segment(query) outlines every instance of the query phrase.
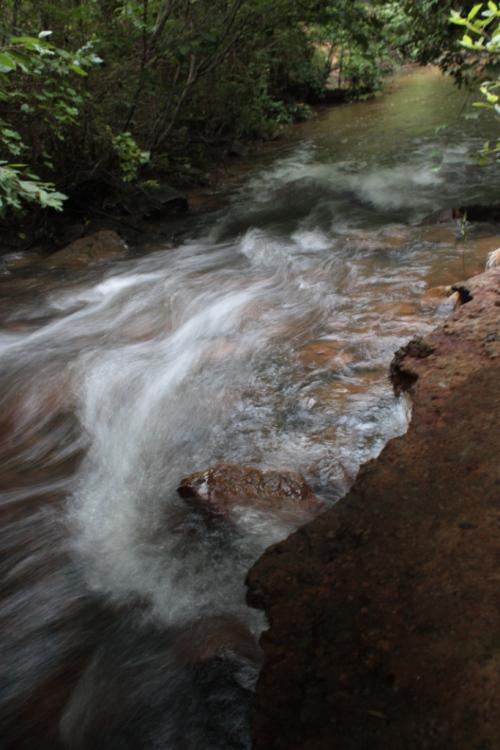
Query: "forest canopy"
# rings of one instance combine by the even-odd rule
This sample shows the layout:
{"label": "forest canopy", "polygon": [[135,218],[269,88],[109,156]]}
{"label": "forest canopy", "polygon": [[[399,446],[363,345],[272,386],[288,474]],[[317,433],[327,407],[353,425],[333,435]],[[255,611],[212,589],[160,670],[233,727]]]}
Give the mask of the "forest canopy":
{"label": "forest canopy", "polygon": [[475,4],[438,0],[386,2],[306,0],[19,0],[0,0],[0,211],[4,218],[28,206],[61,209],[66,195],[76,202],[92,199],[102,203],[141,179],[147,189],[162,174],[179,186],[201,181],[210,160],[218,159],[242,140],[273,138],[285,124],[310,116],[309,105],[324,98],[327,84],[351,98],[367,96],[381,87],[383,75],[401,61],[438,62],[462,81],[478,67],[459,43],[463,31],[449,22],[450,12],[469,13]]}

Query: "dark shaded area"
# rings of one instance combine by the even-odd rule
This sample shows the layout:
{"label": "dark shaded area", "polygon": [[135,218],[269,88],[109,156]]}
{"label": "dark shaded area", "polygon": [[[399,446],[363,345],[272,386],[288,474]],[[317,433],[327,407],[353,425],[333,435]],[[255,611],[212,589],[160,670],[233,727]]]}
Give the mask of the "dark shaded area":
{"label": "dark shaded area", "polygon": [[149,625],[133,632],[129,627],[117,626],[94,654],[67,706],[61,724],[64,747],[74,750],[133,750],[137,748],[187,748],[202,747],[215,750],[242,750],[249,748],[248,723],[260,652],[254,639],[243,624],[229,618],[214,618],[187,624],[181,629],[162,629]]}
{"label": "dark shaded area", "polygon": [[395,390],[398,395],[409,390],[415,384],[418,379],[418,374],[409,366],[408,359],[424,359],[433,353],[432,347],[425,343],[421,337],[416,337],[410,341],[407,345],[399,349],[395,354],[390,367],[390,373],[391,381]]}

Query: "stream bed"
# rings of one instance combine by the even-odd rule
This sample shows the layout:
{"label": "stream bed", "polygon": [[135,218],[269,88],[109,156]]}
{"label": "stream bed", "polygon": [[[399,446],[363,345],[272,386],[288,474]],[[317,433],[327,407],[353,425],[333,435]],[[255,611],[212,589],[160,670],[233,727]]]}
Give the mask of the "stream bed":
{"label": "stream bed", "polygon": [[452,307],[441,287],[483,271],[488,252],[500,245],[498,226],[425,218],[456,205],[492,203],[500,188],[494,166],[479,167],[472,155],[483,144],[489,124],[466,118],[466,98],[432,67],[400,74],[384,95],[372,101],[321,110],[315,120],[293,129],[287,140],[269,147],[218,192],[219,208],[185,220],[182,243],[173,248],[159,244],[144,255],[132,249],[121,259],[76,273],[5,258],[0,276],[0,491],[2,600],[1,619],[0,749],[65,748],[72,750],[237,750],[250,747],[249,716],[261,659],[256,640],[266,625],[260,613],[246,606],[244,579],[249,567],[267,546],[289,535],[299,523],[267,509],[235,507],[228,518],[211,520],[177,496],[181,478],[221,462],[300,471],[323,502],[330,505],[346,493],[361,463],[377,455],[389,439],[406,431],[409,415],[407,401],[395,398],[387,376],[393,352],[414,335],[428,332]]}

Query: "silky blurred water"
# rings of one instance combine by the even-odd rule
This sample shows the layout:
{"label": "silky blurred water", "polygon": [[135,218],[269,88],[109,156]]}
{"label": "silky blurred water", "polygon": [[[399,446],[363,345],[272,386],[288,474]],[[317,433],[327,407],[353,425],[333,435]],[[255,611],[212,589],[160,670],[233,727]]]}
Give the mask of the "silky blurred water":
{"label": "silky blurred water", "polygon": [[4,667],[0,698],[7,748],[39,747],[204,749],[249,748],[248,720],[260,656],[255,639],[265,625],[260,614],[245,605],[244,575],[266,546],[290,534],[295,525],[269,510],[236,508],[229,519],[211,522],[176,495],[182,477],[222,461],[301,471],[327,505],[345,494],[361,463],[378,454],[388,439],[407,430],[408,404],[394,397],[386,374],[393,352],[413,335],[429,330],[449,307],[445,299],[436,305],[428,289],[480,271],[497,228],[484,226],[462,238],[459,224],[430,229],[419,224],[426,215],[449,206],[490,201],[499,187],[493,167],[479,168],[470,154],[485,140],[479,123],[464,118],[464,98],[431,68],[401,76],[383,98],[321,112],[316,120],[294,130],[287,142],[267,151],[220,195],[224,206],[185,225],[183,243],[142,256],[132,253],[82,274],[50,275],[40,285],[24,287],[8,268],[3,276],[0,339],[2,412],[0,497],[3,591],[1,636]]}

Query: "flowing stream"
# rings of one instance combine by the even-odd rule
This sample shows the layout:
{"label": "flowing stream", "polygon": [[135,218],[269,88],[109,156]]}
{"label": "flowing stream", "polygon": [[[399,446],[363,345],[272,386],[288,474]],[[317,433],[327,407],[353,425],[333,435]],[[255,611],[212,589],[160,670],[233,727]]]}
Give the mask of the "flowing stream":
{"label": "flowing stream", "polygon": [[260,658],[256,640],[265,625],[261,614],[246,607],[244,580],[250,565],[268,545],[288,535],[298,523],[268,509],[235,508],[228,519],[212,520],[180,499],[176,491],[182,477],[221,462],[300,471],[326,505],[345,494],[361,463],[378,454],[389,438],[405,432],[409,416],[406,402],[393,396],[386,372],[394,351],[412,336],[430,330],[451,304],[432,289],[481,271],[499,228],[481,224],[465,233],[459,223],[421,223],[432,212],[466,203],[491,203],[499,187],[493,166],[479,168],[470,154],[483,143],[486,124],[466,119],[464,97],[432,68],[399,75],[385,95],[369,102],[322,110],[316,119],[293,130],[286,142],[267,147],[253,165],[247,164],[219,192],[220,208],[184,220],[183,240],[175,249],[159,246],[147,254],[131,251],[122,259],[75,274],[7,257],[0,282],[1,458],[0,490],[2,599],[1,618],[0,748],[215,750],[250,748],[249,717]]}

